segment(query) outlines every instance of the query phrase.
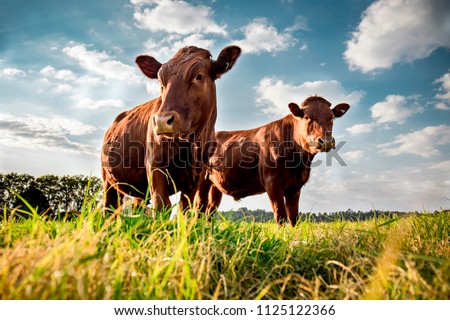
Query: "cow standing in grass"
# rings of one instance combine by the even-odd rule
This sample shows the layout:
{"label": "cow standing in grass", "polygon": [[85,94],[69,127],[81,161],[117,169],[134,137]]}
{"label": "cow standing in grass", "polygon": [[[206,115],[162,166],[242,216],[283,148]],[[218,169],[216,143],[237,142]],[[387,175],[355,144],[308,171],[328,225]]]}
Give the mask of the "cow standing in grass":
{"label": "cow standing in grass", "polygon": [[191,46],[179,50],[168,63],[162,64],[152,57],[145,55],[137,57],[136,64],[149,79],[158,79],[161,87],[161,96],[118,115],[104,136],[103,149],[101,157],[103,184],[106,208],[112,207],[117,208],[124,194],[144,199],[149,189],[154,210],[171,208],[170,195],[181,191],[180,205],[183,210],[188,204],[192,203],[201,178],[205,176],[207,160],[211,157],[207,142],[214,141],[214,127],[217,113],[215,80],[231,69],[241,52],[240,47],[232,46],[224,48],[220,53],[217,60],[213,60],[209,51]]}
{"label": "cow standing in grass", "polygon": [[350,106],[344,103],[336,105],[332,110],[330,103],[322,97],[312,96],[303,101],[300,108],[296,103],[289,103],[290,114],[283,118],[255,129],[235,131],[220,131],[216,133],[217,147],[213,156],[210,160],[210,168],[207,174],[207,179],[203,181],[199,194],[203,199],[202,203],[209,203],[204,209],[208,214],[217,209],[221,201],[222,193],[232,196],[236,200],[252,195],[267,192],[273,209],[276,221],[281,224],[288,219],[291,225],[295,225],[298,218],[298,210],[301,187],[309,180],[312,160],[318,152],[327,152],[335,147],[335,141],[332,135],[333,120],[345,114]]}

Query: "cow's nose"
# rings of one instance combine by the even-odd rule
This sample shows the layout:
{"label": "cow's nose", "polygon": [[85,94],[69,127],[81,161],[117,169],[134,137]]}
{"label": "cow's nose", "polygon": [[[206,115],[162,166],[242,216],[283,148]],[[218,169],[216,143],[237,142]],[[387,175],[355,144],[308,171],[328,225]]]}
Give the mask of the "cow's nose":
{"label": "cow's nose", "polygon": [[328,140],[327,139],[319,138],[318,141],[318,149],[321,150],[327,151],[335,148],[335,140],[332,136],[332,138]]}
{"label": "cow's nose", "polygon": [[153,118],[154,131],[156,135],[163,134],[174,133],[174,124],[176,116],[174,112],[167,112],[167,113],[156,115]]}

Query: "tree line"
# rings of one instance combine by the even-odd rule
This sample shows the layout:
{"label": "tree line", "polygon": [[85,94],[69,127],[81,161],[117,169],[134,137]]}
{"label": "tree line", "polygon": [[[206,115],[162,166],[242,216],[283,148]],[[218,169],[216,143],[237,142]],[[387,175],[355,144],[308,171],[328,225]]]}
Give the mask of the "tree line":
{"label": "tree line", "polygon": [[[55,216],[70,216],[81,211],[85,199],[89,200],[96,197],[99,201],[102,195],[101,190],[101,179],[97,177],[80,175],[68,176],[44,175],[36,178],[29,174],[7,173],[8,174],[0,173],[0,204],[3,212],[0,216],[4,216],[5,209],[8,216],[15,208],[21,208],[29,212],[22,199],[34,208],[37,208],[37,212],[42,215]],[[330,213],[305,213],[299,212],[299,220],[313,222],[352,221],[363,221],[371,219],[375,217],[392,218],[407,214],[409,213],[394,211],[383,211],[373,210],[365,212],[349,210]],[[232,210],[220,213],[231,221],[245,220],[259,222],[273,221],[273,212],[262,209],[251,210],[245,207],[236,210]]]}
{"label": "tree line", "polygon": [[[370,220],[377,217],[380,218],[386,218],[391,219],[411,213],[396,211],[385,211],[373,210],[365,212],[363,211],[355,211],[348,209],[349,210],[329,213],[307,213],[299,212],[299,221],[307,221],[315,223],[323,222],[346,221],[363,221]],[[245,220],[249,221],[262,222],[273,221],[273,212],[262,209],[251,210],[245,207],[243,207],[236,210],[232,210],[221,213],[228,219],[234,221]]]}
{"label": "tree line", "polygon": [[37,210],[38,214],[53,215],[63,215],[70,214],[81,211],[85,197],[90,199],[99,195],[101,185],[101,181],[98,177],[79,175],[70,176],[68,175],[60,176],[48,174],[36,178],[29,174],[7,173],[0,173],[0,203],[2,210],[2,217],[5,210],[8,216],[14,208],[21,208],[29,212],[21,197],[30,205]]}

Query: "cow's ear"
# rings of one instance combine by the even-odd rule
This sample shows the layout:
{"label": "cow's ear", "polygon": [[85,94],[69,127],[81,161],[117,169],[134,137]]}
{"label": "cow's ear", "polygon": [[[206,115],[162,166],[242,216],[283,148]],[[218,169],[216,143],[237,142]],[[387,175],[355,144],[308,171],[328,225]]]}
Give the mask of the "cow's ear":
{"label": "cow's ear", "polygon": [[158,71],[162,65],[160,62],[159,62],[154,58],[147,55],[141,55],[137,57],[135,61],[138,66],[143,73],[149,78],[154,79],[156,79]]}
{"label": "cow's ear", "polygon": [[223,74],[230,70],[234,64],[237,60],[241,53],[241,49],[237,46],[226,46],[220,53],[217,60],[213,61],[212,66],[212,75],[214,79],[220,78]]}
{"label": "cow's ear", "polygon": [[289,105],[288,106],[292,114],[297,117],[303,118],[304,116],[304,110],[303,110],[295,103],[289,103]]}
{"label": "cow's ear", "polygon": [[351,107],[346,103],[342,103],[337,105],[332,109],[332,110],[335,117],[336,118],[343,116],[348,110]]}

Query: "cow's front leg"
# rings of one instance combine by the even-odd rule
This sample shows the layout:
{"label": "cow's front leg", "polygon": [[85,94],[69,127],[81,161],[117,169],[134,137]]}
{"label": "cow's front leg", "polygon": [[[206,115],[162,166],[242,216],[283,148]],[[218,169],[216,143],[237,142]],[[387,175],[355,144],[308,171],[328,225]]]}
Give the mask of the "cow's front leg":
{"label": "cow's front leg", "polygon": [[205,213],[208,217],[213,212],[218,209],[221,202],[222,197],[222,193],[212,182],[212,181],[207,178],[201,182],[195,199],[196,203],[196,211]]}
{"label": "cow's front leg", "polygon": [[155,217],[157,211],[167,210],[167,209],[171,208],[171,202],[169,196],[167,177],[165,173],[158,169],[154,169],[156,170],[152,170],[149,176],[149,181],[151,198],[153,210],[153,217]]}
{"label": "cow's front leg", "polygon": [[218,211],[222,198],[223,195],[221,191],[213,184],[212,183],[208,196],[208,204],[206,210],[206,215],[207,213],[209,217],[213,211]]}
{"label": "cow's front leg", "polygon": [[299,205],[300,191],[298,193],[291,197],[286,196],[285,198],[288,216],[289,221],[292,226],[295,226],[298,220],[298,209]]}
{"label": "cow's front leg", "polygon": [[180,195],[180,200],[178,204],[178,209],[179,213],[183,213],[187,210],[190,209],[194,210],[195,206],[194,201],[197,190],[196,188],[188,191],[182,191]]}
{"label": "cow's front leg", "polygon": [[284,199],[281,188],[280,188],[276,186],[270,185],[265,188],[269,197],[274,213],[275,220],[281,225],[282,224],[287,220],[286,206],[285,205]]}

